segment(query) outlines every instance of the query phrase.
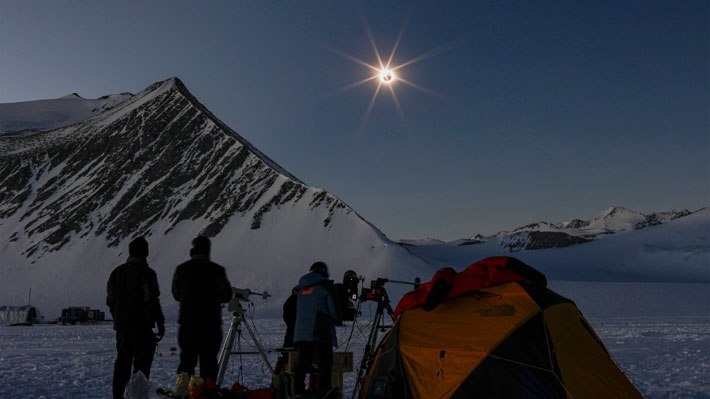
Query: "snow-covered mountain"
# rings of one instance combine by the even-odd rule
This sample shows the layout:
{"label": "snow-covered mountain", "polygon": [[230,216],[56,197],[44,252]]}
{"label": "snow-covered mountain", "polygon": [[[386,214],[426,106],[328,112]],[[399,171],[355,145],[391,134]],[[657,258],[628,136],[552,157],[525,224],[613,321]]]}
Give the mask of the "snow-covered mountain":
{"label": "snow-covered mountain", "polygon": [[543,272],[549,280],[588,281],[626,281],[710,283],[710,208],[704,208],[685,216],[646,228],[622,231],[578,245],[531,250],[521,250],[511,253],[504,246],[510,236],[479,237],[474,243],[465,240],[435,245],[408,246],[409,250],[436,267],[448,265],[460,270],[477,260],[490,256],[505,255],[515,257]]}
{"label": "snow-covered mountain", "polygon": [[657,212],[648,215],[617,206],[612,206],[589,220],[575,219],[567,222],[553,223],[542,221],[529,224],[515,229],[511,232],[505,231],[500,232],[492,237],[485,237],[477,235],[469,239],[457,241],[459,245],[470,245],[490,241],[499,241],[502,249],[508,252],[515,252],[523,250],[537,250],[551,248],[558,248],[590,242],[620,232],[630,230],[636,230],[665,223],[691,214],[688,210],[679,211]]}
{"label": "snow-covered mountain", "polygon": [[40,100],[24,102],[2,104],[2,111],[0,115],[0,132],[25,131],[35,131],[48,130],[72,124],[99,114],[108,110],[132,96],[128,93],[105,96],[94,100],[84,99],[75,93],[53,100]]}
{"label": "snow-covered mountain", "polygon": [[[323,260],[331,265],[333,277],[339,279],[347,268],[365,275],[413,275],[430,267],[387,238],[344,203],[323,189],[310,187],[275,163],[219,120],[192,96],[179,79],[174,78],[153,84],[136,95],[125,94],[87,101],[73,94],[58,99],[0,105],[0,158],[0,238],[0,304],[25,303],[31,289],[33,302],[41,306],[46,314],[57,314],[62,306],[78,305],[95,307],[104,305],[106,280],[112,269],[126,259],[128,242],[137,235],[145,235],[150,244],[149,262],[158,273],[164,302],[173,304],[169,289],[174,266],[187,259],[191,239],[200,233],[213,238],[213,259],[225,266],[233,285],[284,296],[314,261]],[[410,271],[392,269],[397,265],[406,265]]]}
{"label": "snow-covered mountain", "polygon": [[[171,277],[176,265],[187,259],[191,239],[200,233],[212,237],[213,259],[226,267],[232,285],[273,294],[261,307],[275,314],[299,277],[318,259],[331,265],[331,278],[339,280],[345,270],[351,269],[365,277],[365,284],[379,277],[411,282],[415,276],[427,280],[436,268],[446,265],[462,268],[486,256],[513,254],[547,274],[549,279],[585,280],[680,281],[709,282],[710,211],[642,215],[616,206],[588,221],[576,220],[564,223],[539,223],[489,237],[478,236],[452,243],[410,241],[403,245],[393,242],[341,200],[322,189],[311,187],[278,165],[208,111],[175,77],[152,85],[136,95],[125,93],[88,101],[74,94],[62,98],[0,105],[0,305],[26,305],[31,289],[31,301],[48,317],[56,317],[64,306],[87,306],[104,309],[106,280],[113,268],[126,260],[128,242],[137,235],[145,235],[150,245],[149,262],[158,274],[164,308],[169,317],[177,308],[170,294]],[[387,284],[394,302],[411,287]]]}

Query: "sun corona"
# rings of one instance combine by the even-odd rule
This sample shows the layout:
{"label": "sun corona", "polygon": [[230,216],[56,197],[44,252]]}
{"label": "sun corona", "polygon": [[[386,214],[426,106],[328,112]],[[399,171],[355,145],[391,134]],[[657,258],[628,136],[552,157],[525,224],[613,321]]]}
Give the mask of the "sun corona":
{"label": "sun corona", "polygon": [[396,80],[396,76],[393,71],[386,68],[384,68],[380,70],[379,75],[380,83],[391,84]]}

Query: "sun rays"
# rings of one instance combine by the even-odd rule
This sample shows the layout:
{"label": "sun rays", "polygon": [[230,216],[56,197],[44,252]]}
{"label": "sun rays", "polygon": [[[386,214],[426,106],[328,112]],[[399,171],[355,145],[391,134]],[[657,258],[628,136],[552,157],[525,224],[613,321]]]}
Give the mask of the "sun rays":
{"label": "sun rays", "polygon": [[331,96],[362,86],[369,84],[373,86],[373,90],[358,129],[357,136],[360,137],[366,126],[377,100],[381,93],[386,92],[390,94],[400,120],[409,137],[411,136],[403,108],[395,88],[401,84],[408,86],[429,95],[440,97],[437,93],[411,81],[406,79],[403,69],[441,52],[442,48],[436,48],[400,63],[395,63],[395,57],[402,41],[411,13],[406,16],[398,34],[391,51],[384,59],[375,41],[372,31],[363,16],[362,19],[363,26],[375,58],[375,63],[370,63],[354,56],[339,49],[329,48],[333,53],[345,59],[363,66],[371,71],[370,76],[338,88],[327,96]]}

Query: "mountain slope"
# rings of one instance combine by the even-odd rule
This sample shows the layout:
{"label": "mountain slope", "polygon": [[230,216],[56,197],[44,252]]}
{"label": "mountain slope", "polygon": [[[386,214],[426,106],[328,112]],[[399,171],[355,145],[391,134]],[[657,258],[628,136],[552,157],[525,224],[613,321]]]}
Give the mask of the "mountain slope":
{"label": "mountain slope", "polygon": [[[168,293],[173,267],[188,257],[189,242],[197,233],[213,237],[213,258],[226,266],[233,283],[286,294],[315,259],[332,263],[334,279],[347,268],[358,268],[360,272],[385,270],[395,258],[404,258],[414,269],[427,266],[392,242],[340,200],[325,191],[308,186],[276,164],[216,118],[192,96],[177,78],[153,84],[135,96],[128,96],[74,124],[44,131],[23,131],[0,135],[0,187],[0,234],[10,240],[0,248],[1,303],[17,302],[33,288],[33,299],[52,303],[59,299],[60,306],[84,304],[91,306],[102,305],[108,273],[125,259],[127,243],[137,235],[147,235],[152,250],[149,260],[158,273],[164,293]],[[59,102],[80,101],[63,97]]]}
{"label": "mountain slope", "polygon": [[[217,235],[231,216],[251,210],[274,183],[280,182],[279,197],[271,198],[252,218],[252,225],[257,228],[264,213],[276,202],[302,197],[306,188],[290,174],[279,180],[284,171],[240,141],[236,134],[225,129],[193,102],[180,82],[174,79],[150,87],[138,95],[123,103],[114,111],[75,125],[50,132],[15,139],[11,154],[0,169],[5,178],[1,183],[12,190],[5,191],[0,198],[0,217],[5,218],[18,211],[28,201],[27,207],[21,215],[28,235],[45,234],[42,240],[24,251],[29,255],[58,250],[75,235],[81,233],[99,235],[105,233],[112,247],[134,232],[146,234],[157,220],[165,218],[173,229],[179,222],[207,214],[210,222],[202,231],[209,236]],[[342,203],[331,198],[331,206],[346,208]],[[49,143],[45,145],[33,145],[40,137]]]}
{"label": "mountain slope", "polygon": [[55,100],[40,100],[16,103],[2,104],[0,122],[0,132],[27,132],[48,130],[70,125],[109,110],[117,104],[122,102],[131,97],[129,93],[105,96],[95,100],[82,99],[78,94],[74,93]]}

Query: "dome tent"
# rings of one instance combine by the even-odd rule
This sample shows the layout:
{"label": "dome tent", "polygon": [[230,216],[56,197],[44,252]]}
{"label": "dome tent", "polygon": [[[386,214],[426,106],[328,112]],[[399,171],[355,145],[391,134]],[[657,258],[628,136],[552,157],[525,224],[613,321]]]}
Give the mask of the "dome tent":
{"label": "dome tent", "polygon": [[544,275],[513,257],[490,257],[475,263],[458,273],[450,268],[440,269],[430,281],[405,295],[394,310],[396,322],[380,344],[366,376],[360,396],[367,399],[442,398],[638,398],[642,396],[615,363],[598,337],[572,301],[547,289]]}

